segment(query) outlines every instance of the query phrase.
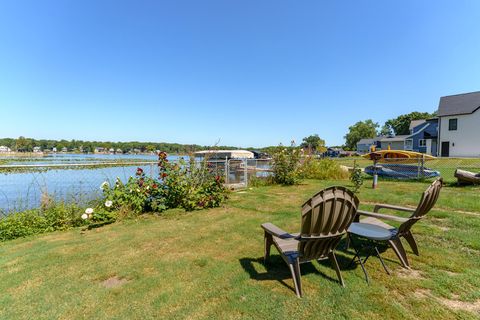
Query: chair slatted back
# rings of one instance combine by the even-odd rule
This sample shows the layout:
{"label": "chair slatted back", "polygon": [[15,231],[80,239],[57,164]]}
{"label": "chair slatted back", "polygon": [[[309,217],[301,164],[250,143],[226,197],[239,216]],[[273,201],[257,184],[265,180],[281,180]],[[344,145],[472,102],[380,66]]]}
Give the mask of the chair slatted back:
{"label": "chair slatted back", "polygon": [[299,248],[300,259],[304,261],[309,260],[323,258],[334,249],[353,221],[358,209],[359,201],[353,192],[343,187],[331,187],[317,193],[302,206],[302,219]]}
{"label": "chair slatted back", "polygon": [[433,207],[438,199],[441,189],[443,185],[443,179],[439,178],[432,183],[423,193],[420,201],[417,208],[408,221],[404,222],[399,228],[399,232],[401,233],[409,231],[412,225],[425,216]]}

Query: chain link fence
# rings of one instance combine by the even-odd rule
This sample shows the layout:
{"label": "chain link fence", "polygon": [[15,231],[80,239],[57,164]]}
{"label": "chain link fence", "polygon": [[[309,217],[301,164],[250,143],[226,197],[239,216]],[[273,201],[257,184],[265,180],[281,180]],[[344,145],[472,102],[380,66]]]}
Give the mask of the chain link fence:
{"label": "chain link fence", "polygon": [[346,157],[344,158],[332,158],[341,165],[351,168],[356,163],[359,167],[363,169],[366,174],[371,175],[376,172],[380,178],[401,179],[427,179],[441,176],[445,182],[453,183],[458,181],[455,175],[456,170],[458,169],[470,172],[474,175],[480,174],[480,158],[437,158],[430,160],[425,160],[422,158],[414,158],[407,161],[403,159],[387,159],[375,165],[373,161],[360,157]]}
{"label": "chain link fence", "polygon": [[[125,183],[130,177],[135,175],[137,168],[141,167],[146,175],[153,178],[159,177],[158,161],[141,161],[127,162],[119,162],[48,164],[39,164],[27,165],[23,164],[5,165],[0,165],[0,213],[17,212],[40,206],[43,200],[53,199],[84,204],[91,200],[101,196],[101,186],[103,182],[107,181],[112,185],[118,177]],[[269,173],[270,165],[269,161],[250,159],[232,159],[228,160],[208,160],[208,168],[217,175],[224,177],[226,187],[234,189],[247,188],[249,177],[253,175],[263,176]]]}

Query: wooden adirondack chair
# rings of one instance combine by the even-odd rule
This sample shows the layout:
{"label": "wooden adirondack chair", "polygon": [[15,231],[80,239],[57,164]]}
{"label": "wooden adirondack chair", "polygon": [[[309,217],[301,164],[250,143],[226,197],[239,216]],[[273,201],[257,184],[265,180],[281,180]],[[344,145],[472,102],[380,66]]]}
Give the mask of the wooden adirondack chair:
{"label": "wooden adirondack chair", "polygon": [[[419,255],[417,244],[411,232],[411,228],[414,224],[425,216],[432,208],[435,204],[439,196],[443,183],[443,179],[439,178],[432,183],[423,193],[420,201],[416,209],[384,204],[376,204],[373,212],[358,210],[358,215],[368,217],[360,220],[360,222],[374,224],[380,226],[389,230],[391,234],[391,238],[387,240],[399,259],[402,265],[406,268],[410,268],[408,259],[404,248],[401,241],[402,236],[407,241],[413,252],[417,255]],[[378,213],[380,209],[388,209],[398,211],[411,212],[412,214],[409,218],[405,218],[397,216]],[[381,220],[388,220],[398,222],[402,223],[397,229]]]}
{"label": "wooden adirondack chair", "polygon": [[282,257],[287,264],[291,272],[297,296],[302,297],[302,291],[300,264],[314,260],[329,259],[336,271],[340,283],[344,287],[344,282],[336,258],[334,250],[354,219],[358,210],[359,200],[351,191],[343,187],[331,187],[317,193],[310,199],[303,204],[301,214],[301,232],[296,234],[291,234],[282,230],[271,223],[261,224],[264,230],[265,252],[265,263],[270,255],[270,248],[273,243]]}

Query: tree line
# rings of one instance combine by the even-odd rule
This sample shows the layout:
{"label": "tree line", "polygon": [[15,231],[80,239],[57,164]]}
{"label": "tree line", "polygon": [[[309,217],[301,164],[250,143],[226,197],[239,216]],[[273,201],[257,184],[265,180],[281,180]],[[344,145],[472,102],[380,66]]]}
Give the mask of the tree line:
{"label": "tree line", "polygon": [[[12,151],[23,152],[33,152],[35,147],[39,147],[43,151],[51,151],[55,148],[59,152],[63,150],[68,152],[91,153],[95,152],[95,148],[101,148],[107,152],[112,148],[115,152],[124,153],[139,153],[153,152],[158,150],[174,154],[188,154],[197,151],[211,149],[212,147],[193,144],[185,144],[158,142],[140,142],[136,141],[124,142],[95,141],[73,140],[51,140],[27,138],[22,136],[18,138],[0,138],[0,146],[4,146],[9,147]],[[236,147],[228,146],[215,146],[214,149],[237,149]]]}

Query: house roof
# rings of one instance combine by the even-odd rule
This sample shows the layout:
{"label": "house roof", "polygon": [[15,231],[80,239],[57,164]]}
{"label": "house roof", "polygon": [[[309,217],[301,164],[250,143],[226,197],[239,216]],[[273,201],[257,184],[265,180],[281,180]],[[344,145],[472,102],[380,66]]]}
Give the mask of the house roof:
{"label": "house roof", "polygon": [[461,94],[441,97],[439,103],[438,116],[444,116],[466,114],[470,114],[474,112],[480,108],[480,91],[474,92]]}
{"label": "house roof", "polygon": [[358,141],[357,144],[371,144],[375,143],[376,139],[362,139]]}
{"label": "house roof", "polygon": [[422,119],[420,120],[412,120],[410,123],[409,129],[411,130],[418,126],[419,125],[426,122],[426,120]]}
{"label": "house roof", "polygon": [[411,136],[409,135],[398,135],[394,137],[387,137],[380,140],[382,142],[396,142],[403,141],[407,138]]}

